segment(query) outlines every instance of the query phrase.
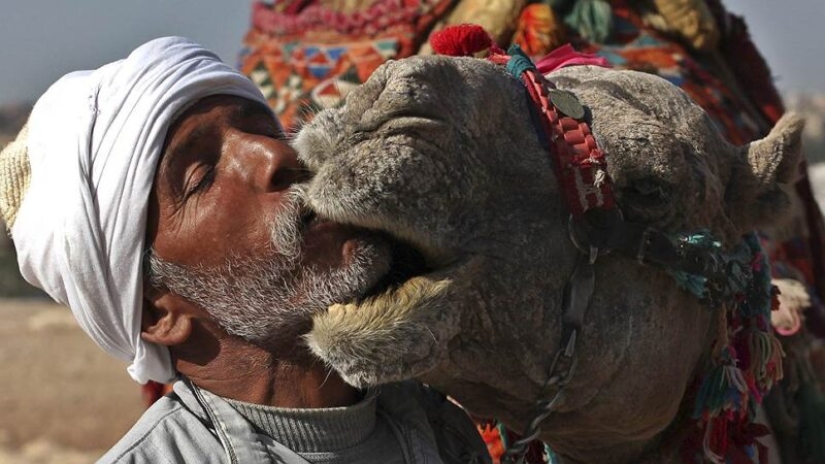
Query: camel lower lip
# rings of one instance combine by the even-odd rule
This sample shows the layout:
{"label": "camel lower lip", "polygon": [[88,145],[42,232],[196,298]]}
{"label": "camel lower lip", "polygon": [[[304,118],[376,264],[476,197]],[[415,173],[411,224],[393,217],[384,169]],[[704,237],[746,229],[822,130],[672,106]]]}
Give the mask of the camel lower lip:
{"label": "camel lower lip", "polygon": [[371,297],[381,295],[393,289],[401,286],[414,277],[426,275],[434,270],[426,264],[424,257],[418,250],[406,243],[394,239],[390,239],[391,253],[391,264],[386,274],[374,285],[367,291],[364,297]]}

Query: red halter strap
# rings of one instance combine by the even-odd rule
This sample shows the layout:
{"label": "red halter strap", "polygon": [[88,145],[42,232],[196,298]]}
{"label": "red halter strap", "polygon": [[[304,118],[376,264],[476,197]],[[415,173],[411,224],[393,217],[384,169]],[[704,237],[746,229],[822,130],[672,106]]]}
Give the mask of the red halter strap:
{"label": "red halter strap", "polygon": [[614,197],[607,173],[607,161],[603,152],[599,149],[588,124],[581,114],[567,115],[552,102],[554,97],[567,99],[576,111],[582,108],[573,94],[557,89],[553,83],[544,78],[518,47],[514,45],[506,54],[493,52],[488,59],[494,63],[507,65],[508,70],[521,80],[539,111],[539,123],[545,135],[556,175],[561,185],[570,213],[576,218],[593,208],[612,209],[615,205]]}

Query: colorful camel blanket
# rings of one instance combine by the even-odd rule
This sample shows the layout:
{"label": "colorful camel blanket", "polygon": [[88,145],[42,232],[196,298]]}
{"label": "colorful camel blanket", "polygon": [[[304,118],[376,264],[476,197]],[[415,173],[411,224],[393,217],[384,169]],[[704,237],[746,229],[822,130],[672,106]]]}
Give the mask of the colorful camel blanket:
{"label": "colorful camel blanket", "polygon": [[426,40],[433,25],[452,5],[455,0],[374,0],[364,8],[344,11],[314,0],[288,0],[271,5],[259,1],[253,7],[252,27],[244,39],[245,48],[241,56],[240,69],[256,82],[285,127],[294,129],[321,109],[337,105],[349,89],[363,82],[375,69],[388,60],[412,56]]}

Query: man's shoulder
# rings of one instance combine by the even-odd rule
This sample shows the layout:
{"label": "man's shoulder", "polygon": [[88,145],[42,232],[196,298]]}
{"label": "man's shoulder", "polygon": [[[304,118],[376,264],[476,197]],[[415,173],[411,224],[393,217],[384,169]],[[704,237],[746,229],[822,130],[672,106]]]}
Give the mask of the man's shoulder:
{"label": "man's shoulder", "polygon": [[147,409],[138,421],[126,435],[98,461],[98,464],[115,463],[142,463],[146,462],[159,463],[171,463],[184,462],[183,457],[195,450],[197,456],[222,456],[223,452],[219,441],[196,414],[185,406],[174,392],[160,399]]}

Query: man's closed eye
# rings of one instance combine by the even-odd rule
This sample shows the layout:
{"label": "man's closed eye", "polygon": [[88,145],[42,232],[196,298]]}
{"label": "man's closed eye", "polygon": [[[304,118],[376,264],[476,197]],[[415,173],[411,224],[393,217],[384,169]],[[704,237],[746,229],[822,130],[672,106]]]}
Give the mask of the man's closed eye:
{"label": "man's closed eye", "polygon": [[186,187],[183,201],[189,200],[192,196],[205,191],[212,185],[215,179],[217,171],[215,165],[208,165],[204,164],[193,170],[185,183]]}

